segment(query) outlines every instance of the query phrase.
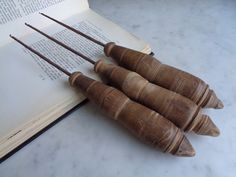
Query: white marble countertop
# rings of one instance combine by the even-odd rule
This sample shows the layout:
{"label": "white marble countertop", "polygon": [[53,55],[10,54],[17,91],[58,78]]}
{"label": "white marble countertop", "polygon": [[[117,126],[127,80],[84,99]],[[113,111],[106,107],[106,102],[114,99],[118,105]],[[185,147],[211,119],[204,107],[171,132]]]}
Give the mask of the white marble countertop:
{"label": "white marble countertop", "polygon": [[146,1],[140,0],[135,1],[129,0],[123,1],[109,0],[90,0],[91,8],[122,26],[131,32],[144,39],[150,43],[157,57],[163,62],[188,71],[200,77],[210,84],[217,94],[223,101],[225,105],[224,110],[206,110],[221,130],[221,135],[217,138],[189,135],[188,137],[198,153],[192,158],[181,158],[162,153],[140,142],[115,123],[107,118],[90,103],[88,103],[68,116],[1,164],[0,165],[0,177],[46,177],[50,176],[63,177],[78,176],[82,177],[89,176],[97,176],[101,177],[112,176],[134,176],[138,177],[149,176],[196,176],[232,177],[236,176],[236,103],[236,1],[232,0],[199,1],[193,0],[173,0],[164,1],[150,0]]}

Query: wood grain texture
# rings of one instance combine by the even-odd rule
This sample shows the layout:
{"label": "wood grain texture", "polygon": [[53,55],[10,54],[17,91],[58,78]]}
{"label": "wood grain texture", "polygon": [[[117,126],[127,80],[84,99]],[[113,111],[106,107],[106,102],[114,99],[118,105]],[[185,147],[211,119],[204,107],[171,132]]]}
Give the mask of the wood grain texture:
{"label": "wood grain texture", "polygon": [[[194,131],[199,134],[204,135],[215,136],[219,135],[219,130],[211,120],[207,121],[206,119],[210,119],[209,117],[201,113],[201,108],[189,99],[181,95],[149,82],[143,77],[136,73],[116,65],[112,64],[106,64],[104,61],[100,60],[95,64],[94,70],[107,80],[112,85],[124,92],[127,96],[136,101],[154,110],[159,113],[172,122],[181,129],[185,131]],[[201,122],[208,122],[206,125]],[[195,129],[196,126],[199,129]],[[201,131],[198,130],[201,129]]]}
{"label": "wood grain texture", "polygon": [[173,67],[163,64],[152,56],[130,49],[120,46],[116,45],[112,42],[105,45],[104,51],[107,56],[111,57],[116,60],[118,64],[128,69],[136,72],[151,82],[158,85],[166,88],[182,95],[190,99],[197,104],[202,107],[210,108],[214,108],[218,109],[223,108],[223,104],[216,96],[213,90],[209,89],[209,86],[203,81],[199,78],[188,73]]}
{"label": "wood grain texture", "polygon": [[70,85],[79,88],[88,98],[103,110],[107,115],[120,123],[129,130],[136,136],[140,139],[146,143],[150,144],[155,147],[159,147],[163,152],[169,152],[175,155],[182,156],[192,156],[196,153],[193,148],[180,129],[168,120],[154,111],[146,107],[131,100],[124,94],[118,90],[114,88],[101,83],[85,76],[78,72],[73,73],[69,79]]}

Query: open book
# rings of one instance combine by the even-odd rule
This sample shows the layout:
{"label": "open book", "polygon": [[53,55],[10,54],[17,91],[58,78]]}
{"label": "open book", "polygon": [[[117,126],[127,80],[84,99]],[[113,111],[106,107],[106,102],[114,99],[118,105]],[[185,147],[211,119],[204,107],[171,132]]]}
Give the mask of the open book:
{"label": "open book", "polygon": [[84,100],[86,98],[77,90],[70,88],[66,76],[62,73],[53,68],[23,47],[9,38],[9,34],[13,34],[28,44],[71,72],[78,70],[91,77],[99,79],[97,75],[93,72],[93,66],[79,57],[28,28],[24,26],[24,22],[28,22],[65,43],[75,49],[96,60],[104,58],[103,49],[99,46],[47,19],[38,14],[38,12],[43,12],[76,28],[84,32],[105,43],[113,41],[121,45],[147,53],[152,52],[148,44],[127,32],[115,24],[92,11],[89,7],[87,0],[45,0],[39,1],[29,0],[25,1],[11,0],[0,2],[0,81],[0,158],[7,154],[41,130]]}

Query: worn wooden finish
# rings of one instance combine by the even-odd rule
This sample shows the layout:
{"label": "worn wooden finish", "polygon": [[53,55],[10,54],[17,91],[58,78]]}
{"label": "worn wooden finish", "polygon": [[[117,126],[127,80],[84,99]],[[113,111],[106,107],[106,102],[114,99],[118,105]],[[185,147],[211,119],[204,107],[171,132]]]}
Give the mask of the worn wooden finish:
{"label": "worn wooden finish", "polygon": [[175,125],[165,118],[154,111],[142,105],[130,100],[127,96],[118,90],[112,87],[106,85],[87,77],[78,72],[71,74],[69,80],[70,84],[80,89],[88,98],[90,100],[100,107],[105,113],[115,120],[119,122],[128,129],[135,135],[142,140],[147,143],[159,148],[165,152],[169,152],[175,155],[182,156],[193,156],[195,153],[193,148],[180,129],[178,129]]}
{"label": "worn wooden finish", "polygon": [[111,42],[105,45],[104,51],[107,56],[111,57],[117,61],[119,65],[136,72],[148,80],[153,83],[161,86],[178,93],[190,99],[200,106],[208,108],[217,108],[215,109],[223,108],[223,104],[216,96],[213,90],[209,89],[209,86],[203,81],[199,78],[173,67],[163,64],[159,61],[153,57],[149,55],[117,45]]}
{"label": "worn wooden finish", "polygon": [[102,76],[107,79],[110,84],[123,91],[127,96],[136,101],[154,110],[159,113],[172,122],[180,128],[185,131],[195,131],[195,133],[203,135],[215,136],[219,135],[219,130],[216,126],[207,115],[203,115],[201,112],[201,108],[189,99],[181,95],[149,82],[144,78],[138,74],[116,65],[111,64],[107,64],[100,59],[95,65],[94,70]]}

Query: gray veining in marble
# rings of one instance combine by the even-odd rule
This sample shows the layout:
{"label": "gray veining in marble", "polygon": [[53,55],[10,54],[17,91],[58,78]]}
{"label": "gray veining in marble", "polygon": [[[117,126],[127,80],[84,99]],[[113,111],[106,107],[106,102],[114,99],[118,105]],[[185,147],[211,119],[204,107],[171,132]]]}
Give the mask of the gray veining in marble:
{"label": "gray veining in marble", "polygon": [[192,158],[180,158],[162,153],[141,143],[114,122],[108,119],[89,103],[77,110],[1,164],[0,165],[0,177],[39,177],[43,176],[60,177],[78,176],[82,177],[91,176],[105,177],[116,176],[175,176],[232,177],[236,176],[236,146],[235,142],[236,134],[236,40],[236,0],[159,0],[138,0],[134,1],[130,0],[89,0],[91,8],[122,26],[126,29],[149,42],[158,58],[165,63],[181,68],[198,76],[208,82],[225,104],[225,108],[221,110],[206,110],[221,130],[221,135],[217,138],[187,135],[198,153]]}

